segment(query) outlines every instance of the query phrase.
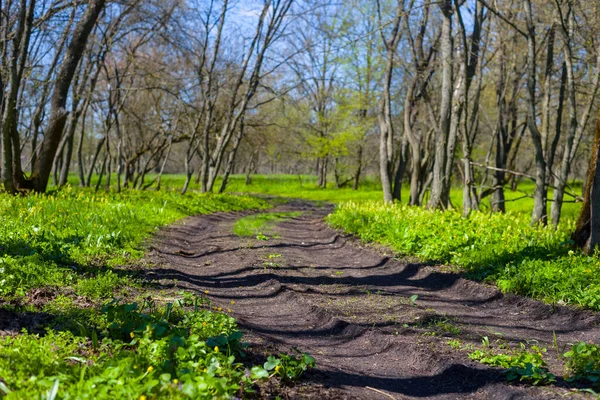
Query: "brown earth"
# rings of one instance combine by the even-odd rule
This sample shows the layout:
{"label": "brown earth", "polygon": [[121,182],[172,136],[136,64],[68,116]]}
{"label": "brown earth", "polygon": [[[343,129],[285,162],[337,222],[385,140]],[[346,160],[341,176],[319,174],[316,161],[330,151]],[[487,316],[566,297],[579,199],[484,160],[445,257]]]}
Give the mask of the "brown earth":
{"label": "brown earth", "polygon": [[[289,352],[293,346],[308,352],[317,359],[317,368],[305,376],[302,383],[292,387],[262,386],[259,397],[350,399],[543,399],[584,396],[561,379],[563,367],[557,356],[566,344],[581,340],[600,342],[599,314],[550,305],[513,295],[504,296],[494,287],[466,280],[448,267],[421,263],[416,260],[398,260],[383,249],[367,246],[328,227],[323,220],[332,207],[320,207],[308,202],[294,201],[271,210],[279,212],[302,211],[302,216],[283,221],[275,228],[279,236],[266,241],[236,236],[231,232],[235,221],[248,213],[230,213],[193,217],[162,230],[154,240],[149,259],[158,266],[148,274],[165,285],[203,293],[208,290],[212,303],[230,310],[238,320],[255,359],[266,353]],[[559,377],[556,385],[541,387],[507,383],[501,371],[470,360],[466,354],[481,346],[482,337],[487,337],[492,347],[516,346],[520,343],[538,343],[549,350],[546,356],[551,371]],[[454,349],[447,343],[451,340],[460,341],[462,349]],[[419,296],[413,303],[409,298],[414,295]]]}

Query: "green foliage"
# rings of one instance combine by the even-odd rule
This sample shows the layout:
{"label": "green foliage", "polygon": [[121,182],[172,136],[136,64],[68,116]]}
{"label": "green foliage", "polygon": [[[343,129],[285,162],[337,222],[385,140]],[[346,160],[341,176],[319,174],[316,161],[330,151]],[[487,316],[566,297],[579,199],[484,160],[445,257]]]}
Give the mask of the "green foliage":
{"label": "green foliage", "polygon": [[574,381],[583,380],[589,382],[596,388],[600,387],[600,346],[595,344],[588,344],[584,342],[579,342],[572,345],[571,350],[563,354],[566,360],[566,371],[569,376],[569,381]]}
{"label": "green foliage", "polygon": [[496,353],[489,349],[483,350],[477,350],[469,354],[469,358],[487,365],[505,368],[505,375],[508,381],[513,381],[518,379],[520,381],[527,381],[535,385],[549,384],[556,381],[555,376],[548,371],[543,356],[547,349],[534,345],[529,348],[521,343],[519,349],[513,350],[507,354],[501,353]]}
{"label": "green foliage", "polygon": [[159,227],[189,215],[223,211],[229,211],[267,207],[264,201],[244,196],[181,194],[174,192],[153,192],[125,191],[121,193],[92,192],[92,190],[67,187],[48,195],[11,196],[7,194],[0,194],[0,297],[24,296],[30,289],[43,286],[58,287],[72,286],[79,295],[95,299],[112,297],[115,289],[134,283],[125,273],[120,274],[108,267],[126,263],[141,256],[141,243]]}
{"label": "green foliage", "polygon": [[277,213],[262,213],[250,215],[239,219],[236,222],[233,229],[233,233],[238,236],[245,237],[256,237],[257,240],[269,240],[271,236],[275,235],[274,226],[284,220],[300,216],[301,212],[281,212]]}
{"label": "green foliage", "polygon": [[289,355],[285,353],[281,353],[278,358],[273,356],[269,356],[266,362],[262,366],[256,366],[252,368],[252,375],[258,377],[268,377],[277,376],[285,381],[291,381],[299,379],[304,372],[310,368],[314,368],[316,364],[316,360],[308,353],[302,353],[298,350],[294,348],[298,355],[299,356]]}
{"label": "green foliage", "polygon": [[307,354],[297,357],[282,355],[278,358],[269,357],[269,362],[276,364],[271,368],[257,366],[251,367],[253,372],[259,367],[275,373],[264,375],[249,372],[241,361],[243,345],[235,320],[226,314],[209,312],[195,307],[192,311],[183,308],[190,296],[173,304],[157,305],[149,299],[142,304],[121,302],[114,300],[106,304],[102,310],[103,318],[99,324],[84,328],[79,336],[73,333],[49,330],[42,336],[25,333],[0,339],[0,397],[4,396],[8,399],[41,398],[54,390],[57,398],[74,399],[150,398],[195,399],[231,398],[251,391],[257,380],[278,376],[285,380],[298,378],[307,368],[314,366],[314,359]]}
{"label": "green foliage", "polygon": [[399,254],[418,256],[423,259],[464,267],[471,278],[493,282],[504,292],[511,292],[545,300],[554,303],[578,305],[600,311],[600,262],[597,257],[590,257],[573,252],[568,240],[573,229],[573,221],[568,219],[556,230],[549,227],[531,226],[527,215],[510,213],[504,214],[494,214],[474,213],[467,219],[454,211],[441,212],[403,205],[387,205],[375,202],[348,202],[340,205],[328,218],[329,224],[360,236],[364,240],[386,244]]}

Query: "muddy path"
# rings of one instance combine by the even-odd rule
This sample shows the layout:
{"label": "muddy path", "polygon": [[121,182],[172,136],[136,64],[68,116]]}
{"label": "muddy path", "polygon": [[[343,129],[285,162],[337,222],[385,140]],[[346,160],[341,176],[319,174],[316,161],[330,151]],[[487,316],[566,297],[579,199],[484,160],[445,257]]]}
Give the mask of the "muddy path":
{"label": "muddy path", "polygon": [[[308,202],[294,201],[268,212],[301,211],[301,215],[277,224],[276,231],[280,235],[267,241],[235,236],[232,232],[235,221],[247,213],[231,213],[192,217],[161,231],[154,240],[149,259],[158,266],[149,273],[163,285],[208,293],[213,303],[229,309],[239,322],[253,348],[272,352],[288,351],[293,347],[309,352],[317,359],[318,369],[309,374],[305,383],[282,393],[289,398],[407,399],[411,398],[460,399],[539,399],[584,397],[559,379],[556,385],[541,388],[506,383],[501,371],[470,360],[464,348],[481,345],[482,337],[487,337],[493,346],[512,345],[527,341],[535,341],[548,348],[547,358],[552,372],[560,377],[563,373],[554,345],[554,334],[559,347],[581,340],[600,342],[600,319],[597,314],[550,306],[516,296],[503,296],[493,287],[466,280],[442,266],[422,264],[415,260],[396,260],[383,249],[366,246],[328,227],[323,219],[333,208],[316,206]],[[451,348],[449,341],[461,344],[462,349]]]}

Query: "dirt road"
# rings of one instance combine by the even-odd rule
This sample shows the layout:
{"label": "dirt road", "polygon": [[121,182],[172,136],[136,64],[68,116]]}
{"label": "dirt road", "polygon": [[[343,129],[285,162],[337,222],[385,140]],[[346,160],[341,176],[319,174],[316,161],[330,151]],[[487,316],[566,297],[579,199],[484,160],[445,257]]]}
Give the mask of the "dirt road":
{"label": "dirt road", "polygon": [[425,265],[413,260],[397,260],[383,250],[363,245],[328,227],[323,219],[332,208],[299,201],[294,201],[269,211],[300,211],[303,215],[283,221],[276,228],[279,237],[266,241],[234,236],[232,232],[235,221],[247,213],[234,213],[192,217],[161,231],[153,242],[150,260],[159,265],[151,274],[163,284],[200,292],[209,291],[209,296],[214,303],[232,311],[253,347],[273,352],[289,351],[292,346],[308,352],[317,359],[318,369],[307,375],[307,383],[282,391],[283,395],[290,398],[433,399],[539,399],[558,398],[574,392],[559,380],[556,386],[539,388],[506,383],[501,370],[470,361],[467,349],[480,346],[483,336],[494,346],[536,341],[548,349],[547,357],[552,372],[559,376],[563,374],[553,343],[554,332],[559,346],[581,340],[598,342],[600,335],[598,314],[554,307],[516,296],[503,296],[493,287],[465,280],[444,266]]}

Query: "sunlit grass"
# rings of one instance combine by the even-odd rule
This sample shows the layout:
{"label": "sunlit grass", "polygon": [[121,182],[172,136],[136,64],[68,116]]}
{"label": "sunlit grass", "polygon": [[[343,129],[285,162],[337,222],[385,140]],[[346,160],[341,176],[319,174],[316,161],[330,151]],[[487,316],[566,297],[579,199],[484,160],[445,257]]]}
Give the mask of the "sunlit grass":
{"label": "sunlit grass", "polygon": [[241,237],[268,237],[276,234],[275,225],[286,219],[297,217],[301,215],[301,212],[280,212],[278,213],[263,213],[255,214],[238,219],[235,224],[233,230],[234,234]]}

